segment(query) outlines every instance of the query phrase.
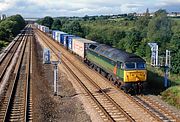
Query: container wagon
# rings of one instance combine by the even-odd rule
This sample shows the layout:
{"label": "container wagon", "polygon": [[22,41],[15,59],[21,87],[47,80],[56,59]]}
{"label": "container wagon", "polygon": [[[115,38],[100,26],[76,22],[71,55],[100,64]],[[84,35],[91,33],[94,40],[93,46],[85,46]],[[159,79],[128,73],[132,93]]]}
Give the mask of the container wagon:
{"label": "container wagon", "polygon": [[72,40],[72,51],[83,59],[85,59],[86,51],[89,45],[93,43],[97,43],[96,42],[82,38],[78,37],[73,37]]}

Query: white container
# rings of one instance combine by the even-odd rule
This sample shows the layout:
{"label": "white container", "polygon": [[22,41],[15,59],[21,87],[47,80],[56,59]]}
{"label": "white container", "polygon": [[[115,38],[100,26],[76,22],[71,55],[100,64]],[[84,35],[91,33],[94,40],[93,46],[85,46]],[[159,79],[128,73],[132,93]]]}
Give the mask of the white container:
{"label": "white container", "polygon": [[44,32],[47,33],[49,33],[49,27],[45,27],[45,28]]}
{"label": "white container", "polygon": [[72,37],[72,51],[76,54],[80,56],[80,57],[84,59],[86,54],[85,53],[89,45],[89,44],[96,43],[96,42],[82,38],[78,37],[74,37],[73,39]]}
{"label": "white container", "polygon": [[40,25],[40,30],[44,32],[44,30],[45,26]]}
{"label": "white container", "polygon": [[53,39],[54,39],[59,42],[60,42],[60,35],[63,34],[64,34],[64,32],[56,30],[52,30],[52,35]]}

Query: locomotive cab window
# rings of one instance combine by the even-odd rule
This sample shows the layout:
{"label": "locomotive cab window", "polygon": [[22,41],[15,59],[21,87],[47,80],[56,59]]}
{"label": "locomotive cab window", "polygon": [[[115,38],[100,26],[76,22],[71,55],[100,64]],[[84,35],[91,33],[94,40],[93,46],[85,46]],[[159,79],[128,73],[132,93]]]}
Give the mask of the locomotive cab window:
{"label": "locomotive cab window", "polygon": [[127,63],[125,63],[125,68],[128,69],[135,69],[135,63],[131,62]]}
{"label": "locomotive cab window", "polygon": [[90,45],[89,48],[94,50],[97,46],[95,45]]}
{"label": "locomotive cab window", "polygon": [[121,68],[121,62],[117,61],[117,68]]}
{"label": "locomotive cab window", "polygon": [[137,69],[145,69],[146,67],[145,63],[141,62],[137,63],[136,64]]}

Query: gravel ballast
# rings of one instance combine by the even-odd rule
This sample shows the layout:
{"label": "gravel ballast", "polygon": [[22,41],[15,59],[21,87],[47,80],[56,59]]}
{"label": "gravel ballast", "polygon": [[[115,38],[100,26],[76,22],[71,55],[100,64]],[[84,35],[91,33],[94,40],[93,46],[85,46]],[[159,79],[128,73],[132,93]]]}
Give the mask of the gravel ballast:
{"label": "gravel ballast", "polygon": [[54,121],[69,122],[90,122],[91,120],[89,116],[87,115],[82,106],[82,104],[76,96],[76,93],[71,83],[69,82],[66,74],[62,72],[58,73],[60,74],[59,85],[59,89],[58,96],[54,96],[53,91],[53,66],[50,64],[43,64],[42,56],[43,52],[42,48],[38,42],[36,42],[36,44],[35,49],[36,53],[33,59],[35,63],[33,67],[33,76],[34,76],[32,80],[33,82],[33,121],[37,122],[44,121],[51,121],[56,122]]}

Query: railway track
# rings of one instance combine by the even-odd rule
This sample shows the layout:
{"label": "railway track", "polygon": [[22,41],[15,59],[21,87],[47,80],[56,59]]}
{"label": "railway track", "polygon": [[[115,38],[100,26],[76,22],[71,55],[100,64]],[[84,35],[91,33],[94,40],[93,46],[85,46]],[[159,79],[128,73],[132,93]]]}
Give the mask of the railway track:
{"label": "railway track", "polygon": [[[88,81],[83,83],[91,82],[91,85],[96,88],[95,90],[91,88],[89,89],[93,90],[90,92],[93,93],[94,97],[98,99],[95,101],[98,101],[102,107],[103,105],[104,107],[104,111],[105,111],[110,114],[109,115],[110,117],[107,117],[108,115],[104,114],[105,113],[100,113],[100,114],[104,120],[119,121],[117,120],[122,121],[135,121],[132,117],[117,104],[109,95],[105,93],[105,91],[98,86],[93,80],[94,79],[92,79],[82,71],[78,67],[74,65],[73,67],[74,67],[79,70],[77,71],[72,71],[73,72],[75,73],[73,74],[77,74],[77,72],[81,72],[79,73],[84,75],[84,76]],[[55,53],[58,54],[58,52],[54,49],[59,50],[57,49],[51,45],[50,44],[46,44],[52,47],[49,48]],[[68,67],[69,65],[74,63],[64,56],[62,57],[66,58],[63,60],[68,60],[68,62],[72,62],[66,66]],[[82,84],[82,87],[86,86],[90,86],[88,84],[84,84],[83,86]],[[72,65],[71,68],[67,68],[71,71]],[[44,41],[48,40],[47,37]],[[67,62],[67,61],[63,63],[65,63],[65,66]],[[102,96],[98,96],[98,95],[102,95]],[[102,97],[103,95],[105,97]],[[100,111],[102,111],[101,108]],[[103,115],[106,115],[106,117],[105,116]],[[157,117],[156,119],[158,120]],[[42,36],[41,38],[43,38]],[[48,43],[47,41],[46,43]],[[119,114],[119,118],[118,116]],[[82,83],[82,80],[81,81]],[[111,118],[113,119],[110,119]]]}
{"label": "railway track", "polygon": [[[176,117],[169,112],[166,111],[160,106],[158,107],[159,109],[158,111],[157,107],[151,107],[153,109],[148,108],[147,105],[148,104],[150,104],[146,101],[142,102],[142,99],[140,103],[140,99],[139,101],[133,97],[130,96],[126,94],[125,95],[140,107],[144,109],[148,114],[157,119],[155,120],[158,121],[179,121],[179,118]],[[55,49],[55,47],[51,47],[51,50],[55,50]],[[49,39],[45,36],[42,38],[46,38],[47,41]],[[164,110],[164,112],[160,111],[160,109],[162,109]],[[99,89],[100,92],[103,92],[101,91],[103,90]],[[152,102],[151,104],[156,104]],[[83,72],[80,73],[84,74]],[[56,50],[60,50],[58,49],[56,49]],[[57,53],[57,51],[54,52]],[[41,37],[43,36],[42,34]],[[155,112],[152,111],[154,110]],[[69,70],[71,70],[70,68]],[[81,68],[80,70],[82,70]],[[121,90],[120,92],[122,92]],[[157,114],[158,113],[160,114]],[[167,117],[168,116],[170,117]]]}
{"label": "railway track", "polygon": [[179,118],[180,116],[177,115],[166,108],[164,107],[166,106],[162,105],[159,103],[153,100],[149,97],[142,95],[143,96],[138,95],[140,96],[132,96],[136,101],[146,108],[156,116],[160,118],[162,121],[175,122],[180,122],[180,118]]}
{"label": "railway track", "polygon": [[23,37],[21,34],[15,42],[14,40],[14,42],[5,53],[2,57],[0,61],[0,83],[8,67],[11,62],[14,55],[20,43],[23,38]]}
{"label": "railway track", "polygon": [[30,81],[31,83],[30,77],[31,75],[30,70],[31,64],[32,66],[31,57],[32,53],[31,52],[31,43],[33,38],[30,27],[28,28],[25,33],[24,35],[23,33],[24,38],[22,38],[22,46],[21,51],[18,58],[14,71],[9,80],[9,85],[2,102],[0,105],[0,121],[28,121],[32,120],[32,98],[31,88]]}
{"label": "railway track", "polygon": [[[119,106],[113,99],[106,94],[104,90],[103,90],[88,76],[77,67],[78,66],[73,65],[73,62],[69,60],[66,56],[62,54],[62,58],[63,58],[62,62],[65,66],[71,73],[78,82],[84,89],[89,97],[94,101],[95,105],[99,111],[104,121],[134,121],[134,119]],[[56,52],[55,54],[59,54],[57,52],[57,49],[54,47],[47,41],[42,37],[41,39],[43,39],[49,48],[54,52]],[[90,85],[82,81],[85,80],[90,82]],[[78,71],[80,74],[84,74],[79,77],[77,74]],[[71,69],[70,67],[71,64]],[[75,68],[72,68],[73,67]]]}

